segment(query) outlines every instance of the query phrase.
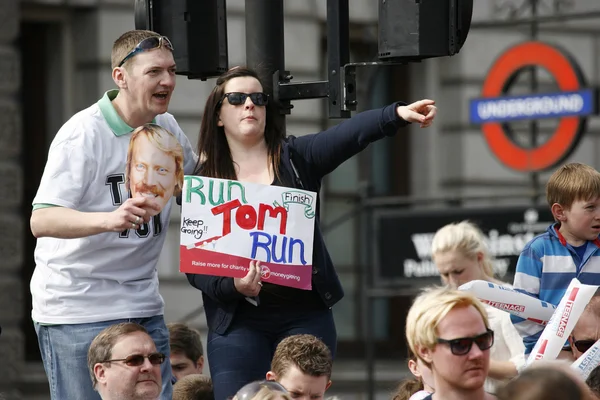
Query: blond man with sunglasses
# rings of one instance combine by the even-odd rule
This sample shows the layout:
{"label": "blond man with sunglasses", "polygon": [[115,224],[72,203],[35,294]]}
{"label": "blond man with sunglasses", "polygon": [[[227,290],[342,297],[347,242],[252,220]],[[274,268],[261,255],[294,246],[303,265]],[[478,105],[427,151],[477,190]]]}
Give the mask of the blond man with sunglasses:
{"label": "blond man with sunglasses", "polygon": [[167,361],[152,369],[162,371],[162,392],[159,398],[170,400],[172,396],[171,369],[169,362],[168,331],[163,318],[164,303],[158,289],[157,262],[167,233],[172,200],[165,197],[160,203],[147,189],[141,195],[131,188],[134,179],[127,175],[127,153],[134,129],[159,129],[172,133],[180,148],[174,162],[165,155],[170,164],[183,164],[184,173],[192,173],[197,160],[187,138],[167,109],[175,86],[175,64],[172,45],[169,39],[154,32],[137,30],[126,32],[114,42],[111,56],[113,81],[118,89],[108,91],[98,102],[76,114],[61,127],[50,147],[48,159],[38,191],[33,201],[31,231],[38,239],[35,251],[36,267],[31,280],[32,315],[47,376],[52,400],[81,399],[90,400],[99,399],[86,372],[86,355],[91,342],[98,333],[108,326],[125,321],[137,322],[145,327],[160,352],[167,356]]}
{"label": "blond man with sunglasses", "polygon": [[91,343],[88,353],[88,367],[94,388],[98,391],[103,400],[154,400],[159,397],[161,390],[161,380],[160,365],[164,363],[166,356],[161,353],[157,352],[155,344],[144,327],[135,323],[120,323],[108,327],[98,334]]}
{"label": "blond man with sunglasses", "polygon": [[416,298],[408,314],[406,324],[406,338],[411,351],[432,370],[435,387],[435,393],[425,398],[429,400],[485,400],[496,399],[493,395],[485,392],[484,385],[489,370],[490,350],[494,342],[494,332],[490,330],[486,312],[482,304],[469,293],[447,288],[431,288],[426,290]]}

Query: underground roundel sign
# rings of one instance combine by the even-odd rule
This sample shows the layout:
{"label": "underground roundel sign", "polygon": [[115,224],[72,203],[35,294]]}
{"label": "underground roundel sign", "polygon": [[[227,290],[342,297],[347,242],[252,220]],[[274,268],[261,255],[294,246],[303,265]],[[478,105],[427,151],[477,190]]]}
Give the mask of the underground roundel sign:
{"label": "underground roundel sign", "polygon": [[[571,56],[559,48],[537,41],[531,41],[516,45],[500,55],[492,66],[484,83],[481,98],[470,100],[470,123],[481,124],[485,139],[493,154],[506,166],[514,170],[526,172],[546,170],[555,166],[569,156],[576,146],[585,128],[587,116],[596,113],[596,90],[586,87],[581,71]],[[558,118],[559,122],[555,130],[546,141],[533,148],[524,148],[514,141],[509,123],[513,121],[534,120],[544,118]],[[526,95],[512,96],[507,95],[517,76],[522,72],[533,68],[544,68],[555,81],[558,91],[551,93],[534,93]]]}

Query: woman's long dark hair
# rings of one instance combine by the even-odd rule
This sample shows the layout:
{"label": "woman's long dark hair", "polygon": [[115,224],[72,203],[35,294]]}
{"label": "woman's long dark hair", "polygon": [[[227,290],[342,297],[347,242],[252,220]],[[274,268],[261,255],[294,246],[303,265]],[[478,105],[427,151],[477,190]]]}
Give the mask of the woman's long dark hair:
{"label": "woman's long dark hair", "polygon": [[[223,98],[225,85],[229,80],[240,77],[252,77],[258,80],[266,92],[267,88],[257,72],[245,67],[235,67],[226,72],[217,79],[216,85],[207,99],[202,119],[197,151],[199,158],[194,174],[217,178],[236,180],[237,178],[231,153],[223,127],[218,126],[218,113]],[[270,96],[266,109],[266,116],[264,136],[268,151],[268,158],[274,172],[275,177],[279,178],[279,168],[282,142],[285,137],[285,132],[275,123],[276,106]]]}

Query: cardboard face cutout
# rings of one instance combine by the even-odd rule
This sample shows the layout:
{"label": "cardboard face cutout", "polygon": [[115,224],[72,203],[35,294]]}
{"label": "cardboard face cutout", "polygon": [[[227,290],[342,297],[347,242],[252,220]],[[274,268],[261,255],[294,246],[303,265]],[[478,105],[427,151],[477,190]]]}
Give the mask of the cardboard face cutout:
{"label": "cardboard face cutout", "polygon": [[127,170],[127,184],[131,197],[147,197],[157,209],[149,209],[152,215],[158,214],[165,206],[173,195],[179,195],[183,182],[183,150],[181,145],[173,134],[157,125],[148,124],[142,129],[138,129],[132,134],[129,146]]}

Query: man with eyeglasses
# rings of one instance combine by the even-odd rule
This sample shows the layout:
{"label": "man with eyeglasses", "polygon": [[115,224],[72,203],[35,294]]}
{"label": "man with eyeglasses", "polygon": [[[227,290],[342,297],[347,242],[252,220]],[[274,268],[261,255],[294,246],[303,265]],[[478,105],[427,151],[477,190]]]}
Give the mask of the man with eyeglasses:
{"label": "man with eyeglasses", "polygon": [[486,312],[482,304],[470,293],[447,288],[431,288],[426,290],[416,298],[408,314],[406,324],[406,338],[411,351],[432,370],[436,392],[427,397],[428,400],[483,400],[496,399],[493,395],[484,391],[484,384],[489,368],[490,349],[494,342],[494,335],[489,326]]}
{"label": "man with eyeglasses", "polygon": [[155,344],[144,327],[135,323],[120,323],[108,327],[98,334],[92,342],[88,351],[88,367],[93,386],[98,392],[103,400],[155,400],[160,396],[162,384],[161,380],[160,365],[164,363],[166,356],[161,353],[157,352]]}
{"label": "man with eyeglasses", "polygon": [[85,371],[87,351],[94,337],[107,326],[126,321],[137,322],[146,328],[161,353],[167,355],[167,362],[161,364],[163,390],[160,399],[172,399],[171,369],[169,361],[168,331],[163,318],[164,303],[159,291],[157,264],[168,228],[172,199],[160,204],[147,193],[133,197],[126,174],[128,148],[133,131],[144,124],[153,123],[172,133],[183,149],[183,171],[189,174],[193,171],[197,158],[187,138],[173,117],[167,110],[175,85],[175,64],[172,45],[169,39],[154,32],[136,30],[127,32],[115,41],[111,55],[112,77],[118,89],[108,91],[98,102],[76,114],[63,125],[53,140],[38,191],[33,201],[33,210],[30,223],[32,232],[38,239],[34,255],[37,264],[30,283],[33,307],[32,315],[50,388],[51,400],[81,399],[93,400],[98,398]]}

